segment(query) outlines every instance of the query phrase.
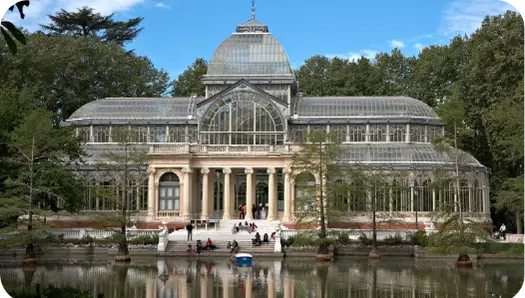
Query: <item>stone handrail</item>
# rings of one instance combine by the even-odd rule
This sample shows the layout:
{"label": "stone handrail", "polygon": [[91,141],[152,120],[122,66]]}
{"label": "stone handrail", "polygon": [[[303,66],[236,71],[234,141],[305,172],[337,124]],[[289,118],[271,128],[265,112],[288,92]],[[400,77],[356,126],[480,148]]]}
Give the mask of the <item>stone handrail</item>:
{"label": "stone handrail", "polygon": [[[88,236],[94,239],[103,239],[111,236],[116,229],[105,229],[83,228],[73,228],[69,229],[47,229],[43,231],[56,235],[63,235],[63,239],[81,239]],[[160,229],[136,229],[128,228],[126,232],[128,239],[134,238],[138,236],[145,235],[151,236],[159,234]],[[3,235],[14,235],[19,233],[17,230],[12,232],[6,233]]]}
{"label": "stone handrail", "polygon": [[174,144],[167,143],[163,144],[156,144],[150,145],[149,152],[150,154],[161,155],[195,154],[223,154],[234,155],[246,153],[258,155],[279,154],[292,154],[300,150],[300,146],[295,144],[275,145],[212,145],[190,144]]}
{"label": "stone handrail", "polygon": [[[416,230],[376,230],[377,238],[378,240],[382,240],[388,237],[392,237],[398,235],[402,237],[403,239],[408,240],[409,238]],[[338,231],[348,233],[350,239],[357,240],[360,235],[365,234],[368,238],[372,238],[372,229],[328,229],[327,232],[336,232]],[[317,230],[300,230],[282,230],[280,234],[280,238],[287,239],[295,235],[302,232],[306,232],[311,233]]]}
{"label": "stone handrail", "polygon": [[158,248],[157,248],[159,252],[163,252],[165,251],[168,244],[168,231],[167,229],[163,229],[159,234],[159,239]]}

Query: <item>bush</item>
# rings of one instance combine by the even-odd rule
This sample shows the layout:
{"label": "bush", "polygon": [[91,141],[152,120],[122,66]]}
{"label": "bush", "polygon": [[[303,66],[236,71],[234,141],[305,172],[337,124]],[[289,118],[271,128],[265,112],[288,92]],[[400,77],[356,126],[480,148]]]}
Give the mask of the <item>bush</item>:
{"label": "bush", "polygon": [[140,235],[130,240],[129,239],[128,244],[152,245],[157,245],[159,241],[159,239],[158,235]]}
{"label": "bush", "polygon": [[383,244],[388,245],[399,245],[404,243],[404,241],[401,235],[397,234],[396,235],[387,237],[382,241]]}
{"label": "bush", "polygon": [[416,232],[414,232],[411,236],[411,240],[413,245],[418,245],[424,247],[426,247],[428,244],[429,243],[428,236],[426,233],[426,231],[422,231],[420,230]]}
{"label": "bush", "polygon": [[362,233],[359,237],[359,240],[362,245],[367,246],[371,245],[372,243],[372,239],[368,238],[366,234]]}
{"label": "bush", "polygon": [[336,238],[335,243],[341,245],[346,245],[350,244],[349,233],[344,231],[339,231],[335,233]]}
{"label": "bush", "polygon": [[290,246],[315,246],[318,244],[317,240],[318,238],[316,234],[317,233],[307,232],[301,232],[288,239],[292,238],[291,241],[292,239]]}

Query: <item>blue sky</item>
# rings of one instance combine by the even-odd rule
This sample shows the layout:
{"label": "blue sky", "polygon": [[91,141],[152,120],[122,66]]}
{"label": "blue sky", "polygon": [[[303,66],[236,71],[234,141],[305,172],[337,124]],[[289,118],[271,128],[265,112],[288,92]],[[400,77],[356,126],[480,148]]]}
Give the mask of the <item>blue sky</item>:
{"label": "blue sky", "polygon": [[[400,48],[405,55],[416,55],[421,47],[433,44],[446,44],[456,34],[470,34],[478,28],[484,16],[502,13],[507,9],[517,10],[508,4],[497,0],[370,0],[363,1],[337,0],[314,1],[309,0],[256,0],[256,19],[269,26],[270,31],[283,45],[294,68],[298,67],[308,58],[316,54],[354,58],[362,55],[372,57],[378,52],[390,52],[394,46]],[[117,19],[126,19],[142,15],[144,30],[134,42],[128,45],[138,54],[149,57],[156,67],[165,69],[174,79],[198,57],[209,60],[217,46],[232,33],[237,25],[251,18],[251,0],[62,0],[41,0],[32,2],[30,7],[26,9],[26,20],[19,20],[14,13],[7,12],[5,18],[25,27],[31,31],[38,29],[38,24],[48,23],[47,14],[52,14],[61,8],[68,10],[87,5],[104,14],[114,13]]]}

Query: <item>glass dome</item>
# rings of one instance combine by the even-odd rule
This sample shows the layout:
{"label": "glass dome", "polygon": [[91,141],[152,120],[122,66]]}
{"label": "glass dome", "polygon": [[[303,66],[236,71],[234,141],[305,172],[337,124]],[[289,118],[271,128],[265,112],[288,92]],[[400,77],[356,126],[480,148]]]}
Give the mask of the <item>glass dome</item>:
{"label": "glass dome", "polygon": [[219,45],[211,59],[208,68],[208,76],[249,75],[292,75],[292,70],[286,52],[280,43],[269,33],[266,26],[255,20],[251,20],[243,24],[238,26],[236,32]]}
{"label": "glass dome", "polygon": [[435,111],[428,105],[416,99],[408,97],[306,97],[300,99],[296,107],[295,113],[298,117],[307,118],[325,118],[378,117],[411,117],[435,119],[440,119]]}

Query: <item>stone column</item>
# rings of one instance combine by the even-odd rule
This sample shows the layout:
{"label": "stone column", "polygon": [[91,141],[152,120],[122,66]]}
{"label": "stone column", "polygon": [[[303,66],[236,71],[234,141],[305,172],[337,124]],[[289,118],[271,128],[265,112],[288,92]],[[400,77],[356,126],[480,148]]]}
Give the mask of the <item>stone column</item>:
{"label": "stone column", "polygon": [[201,219],[205,220],[209,219],[209,209],[208,211],[209,205],[209,181],[208,176],[209,172],[210,172],[208,168],[203,168],[201,169],[202,177],[202,205],[201,203],[202,208],[202,212]]}
{"label": "stone column", "polygon": [[155,184],[154,178],[155,170],[154,168],[150,166],[147,171],[148,175],[148,198],[147,196],[148,204],[148,216],[150,220],[154,219],[155,215],[154,204]]}
{"label": "stone column", "polygon": [[254,219],[252,215],[252,206],[255,202],[254,193],[254,181],[253,176],[254,178],[254,172],[253,168],[247,168],[245,169],[246,179],[246,199],[247,211],[245,216],[245,220],[249,221]]}
{"label": "stone column", "polygon": [[275,298],[276,296],[276,286],[275,277],[273,274],[269,274],[268,277],[267,288],[268,294],[268,298]]}
{"label": "stone column", "polygon": [[291,169],[288,167],[283,170],[283,171],[285,175],[284,178],[284,212],[282,221],[285,222],[289,222],[291,219],[291,211],[290,213],[291,202],[290,191]]}
{"label": "stone column", "polygon": [[211,168],[210,173],[208,176],[208,199],[209,197],[208,204],[209,202],[208,209],[209,217],[212,218],[216,218],[215,214],[214,213],[215,193],[215,170]]}
{"label": "stone column", "polygon": [[183,198],[183,217],[186,221],[191,219],[191,211],[190,213],[191,204],[190,199],[191,201],[191,189],[190,176],[192,172],[192,169],[188,167],[182,169],[183,175],[184,173]]}
{"label": "stone column", "polygon": [[270,220],[274,220],[276,219],[277,209],[277,197],[276,176],[276,172],[275,168],[269,168],[267,169],[268,177],[268,203],[267,210],[268,214],[267,219]]}
{"label": "stone column", "polygon": [[224,191],[224,195],[223,196],[224,202],[223,206],[224,206],[223,220],[231,220],[231,191],[230,187],[231,181],[230,183],[231,177],[230,178],[231,171],[232,173],[231,168],[223,168],[224,180],[223,187]]}

